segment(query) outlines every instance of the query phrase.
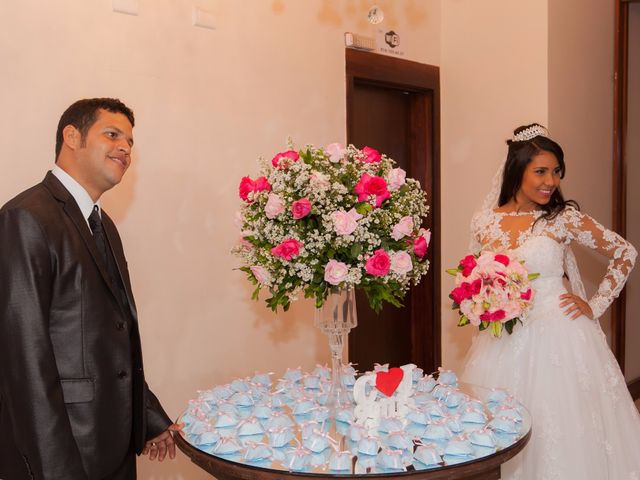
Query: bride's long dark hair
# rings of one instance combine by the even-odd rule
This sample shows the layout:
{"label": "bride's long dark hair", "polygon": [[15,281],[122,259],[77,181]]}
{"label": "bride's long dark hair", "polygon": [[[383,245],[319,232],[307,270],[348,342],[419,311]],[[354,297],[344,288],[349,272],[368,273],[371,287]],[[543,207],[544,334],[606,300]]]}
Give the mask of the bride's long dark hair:
{"label": "bride's long dark hair", "polygon": [[[560,169],[560,179],[564,178],[566,169],[564,159],[564,153],[559,144],[547,137],[539,135],[531,139],[523,141],[507,140],[508,150],[498,202],[498,206],[503,206],[515,197],[521,186],[523,176],[527,166],[535,156],[545,151],[551,153],[557,158]],[[559,188],[556,188],[547,204],[538,204],[545,213],[540,217],[549,220],[554,218],[569,206],[579,209],[579,205],[574,200],[565,200]],[[535,123],[530,125],[520,126],[513,131],[515,135],[533,126],[543,126]]]}

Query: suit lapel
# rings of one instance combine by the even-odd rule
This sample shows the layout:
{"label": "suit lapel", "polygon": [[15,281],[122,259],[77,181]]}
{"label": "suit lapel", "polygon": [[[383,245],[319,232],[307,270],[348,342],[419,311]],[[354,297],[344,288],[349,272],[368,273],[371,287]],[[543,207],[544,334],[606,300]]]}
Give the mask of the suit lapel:
{"label": "suit lapel", "polygon": [[115,225],[107,214],[103,210],[102,214],[103,226],[108,245],[116,262],[117,269],[124,288],[127,299],[127,302],[134,320],[137,320],[137,313],[133,296],[127,270],[126,262],[117,230]]}
{"label": "suit lapel", "polygon": [[108,273],[107,268],[102,259],[97,249],[96,244],[87,223],[74,198],[52,173],[48,172],[43,181],[44,186],[50,191],[55,198],[63,204],[63,209],[66,214],[72,221],[75,227],[83,240],[104,280],[109,289],[116,299],[118,299],[118,295]]}

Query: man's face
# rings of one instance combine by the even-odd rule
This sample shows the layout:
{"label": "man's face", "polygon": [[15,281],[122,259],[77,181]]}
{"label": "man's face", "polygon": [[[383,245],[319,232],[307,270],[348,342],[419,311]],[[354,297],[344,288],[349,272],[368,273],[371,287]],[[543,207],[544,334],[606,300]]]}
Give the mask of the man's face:
{"label": "man's face", "polygon": [[130,155],[133,144],[132,126],[126,115],[119,113],[114,113],[101,109],[94,124],[89,129],[85,137],[75,152],[75,168],[81,179],[78,179],[94,200],[120,182],[131,161]]}

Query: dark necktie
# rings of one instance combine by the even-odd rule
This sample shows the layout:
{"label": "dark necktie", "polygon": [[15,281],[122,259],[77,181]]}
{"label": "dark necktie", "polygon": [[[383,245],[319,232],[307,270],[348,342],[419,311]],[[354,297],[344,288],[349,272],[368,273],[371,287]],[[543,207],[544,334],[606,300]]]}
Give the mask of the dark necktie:
{"label": "dark necktie", "polygon": [[118,268],[115,259],[107,242],[101,218],[99,212],[98,206],[94,206],[93,210],[88,219],[89,223],[97,249],[109,274],[110,280],[114,288],[120,295],[120,300],[123,308],[127,309],[128,303],[126,293],[118,272]]}
{"label": "dark necktie", "polygon": [[98,206],[96,205],[88,219],[91,230],[99,253],[105,265],[108,269],[110,274],[112,274],[108,257],[108,249],[103,227],[99,212]]}

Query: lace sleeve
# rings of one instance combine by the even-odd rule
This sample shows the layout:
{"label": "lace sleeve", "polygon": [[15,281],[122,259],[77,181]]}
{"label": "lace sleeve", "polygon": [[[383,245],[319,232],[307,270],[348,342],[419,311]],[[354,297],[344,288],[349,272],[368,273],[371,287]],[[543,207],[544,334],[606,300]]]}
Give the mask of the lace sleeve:
{"label": "lace sleeve", "polygon": [[593,312],[595,318],[599,318],[619,294],[623,287],[634,265],[637,254],[636,249],[617,233],[607,229],[589,216],[572,209],[567,211],[565,216],[567,232],[567,240],[576,242],[597,251],[610,259],[607,271],[596,293],[588,302]]}

